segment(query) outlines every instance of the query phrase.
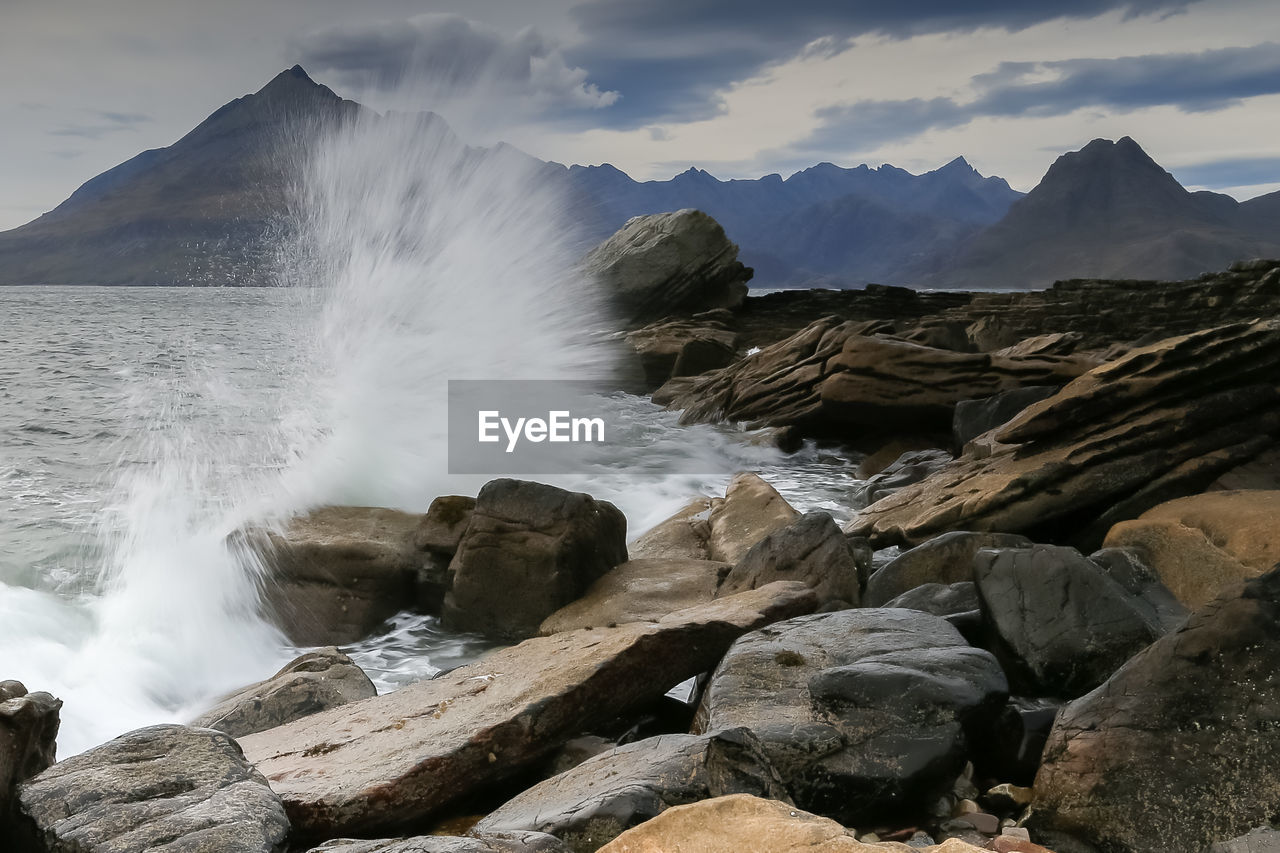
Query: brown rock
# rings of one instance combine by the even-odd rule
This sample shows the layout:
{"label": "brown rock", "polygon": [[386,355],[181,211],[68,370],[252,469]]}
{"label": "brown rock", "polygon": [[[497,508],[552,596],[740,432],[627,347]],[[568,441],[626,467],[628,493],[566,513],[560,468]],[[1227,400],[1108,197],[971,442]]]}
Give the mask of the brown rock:
{"label": "brown rock", "polygon": [[692,376],[726,366],[734,360],[738,343],[737,335],[726,325],[733,317],[727,310],[701,313],[692,319],[674,319],[651,324],[626,335],[626,340],[637,353],[645,381],[649,388],[656,388],[674,377]]}
{"label": "brown rock", "polygon": [[857,553],[828,513],[811,512],[760,540],[727,572],[716,594],[721,596],[759,587],[778,580],[799,581],[813,588],[822,603],[843,602],[850,606],[858,606],[860,595],[860,574],[868,569],[869,553]]}
{"label": "brown rock", "polygon": [[1133,547],[1143,554],[1146,563],[1181,602],[1192,608],[1205,604],[1225,588],[1237,582],[1259,575],[1280,561],[1280,491],[1218,491],[1174,500],[1151,509],[1135,520],[1122,522],[1112,527],[1105,541],[1106,547]]}
{"label": "brown rock", "polygon": [[638,537],[628,548],[631,559],[648,558],[709,560],[710,518],[713,499],[700,497],[694,499],[676,513]]}
{"label": "brown rock", "polygon": [[734,477],[727,488],[725,498],[712,500],[709,518],[708,557],[713,560],[736,563],[761,539],[797,519],[800,515],[769,483],[753,473],[740,473]]}
{"label": "brown rock", "polygon": [[662,694],[672,686],[712,667],[738,636],[757,627],[816,607],[812,591],[802,585],[781,583],[669,615],[655,624],[635,623],[614,628],[566,632],[494,652],[475,663],[386,695],[353,703],[242,739],[242,746],[284,800],[297,832],[309,836],[377,832],[431,816],[461,797],[524,770],[582,730]]}
{"label": "brown rock", "polygon": [[655,622],[673,612],[710,601],[715,597],[720,576],[731,568],[730,564],[698,559],[664,558],[643,558],[631,560],[615,568],[596,581],[581,598],[565,606],[544,620],[538,632],[543,636],[581,628],[610,627],[633,622]]}

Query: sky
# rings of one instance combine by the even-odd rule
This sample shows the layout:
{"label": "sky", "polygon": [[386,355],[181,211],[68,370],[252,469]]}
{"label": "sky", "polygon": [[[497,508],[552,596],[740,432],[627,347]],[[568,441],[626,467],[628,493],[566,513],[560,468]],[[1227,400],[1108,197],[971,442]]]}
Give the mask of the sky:
{"label": "sky", "polygon": [[1017,190],[1030,191],[1056,157],[1099,137],[1131,136],[1189,188],[1222,191],[1241,199],[1280,189],[1280,9],[1270,0],[517,0],[0,0],[0,230],[18,226],[57,205],[84,181],[146,149],[170,145],[223,103],[259,88],[295,62],[340,94],[377,109],[432,109],[477,145],[506,141],[544,159],[585,164],[611,163],[638,179],[665,179],[694,165],[724,179],[791,173],[817,163],[894,165],[921,173],[962,155],[982,173],[1004,176]]}

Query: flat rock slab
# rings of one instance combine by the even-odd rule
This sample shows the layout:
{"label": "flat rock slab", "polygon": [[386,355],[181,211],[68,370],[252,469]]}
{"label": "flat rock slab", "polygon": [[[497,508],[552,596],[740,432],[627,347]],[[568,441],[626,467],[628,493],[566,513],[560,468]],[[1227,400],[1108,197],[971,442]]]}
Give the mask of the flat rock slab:
{"label": "flat rock slab", "polygon": [[566,849],[562,843],[553,836],[532,832],[496,833],[464,837],[442,836],[420,836],[412,838],[377,840],[335,839],[312,849],[307,853],[563,853]]}
{"label": "flat rock slab", "polygon": [[712,668],[740,635],[762,626],[815,608],[814,592],[799,583],[779,583],[669,615],[658,622],[561,633],[494,652],[478,662],[387,695],[357,702],[242,739],[243,747],[282,798],[298,832],[315,837],[373,833],[395,829],[434,814],[458,798],[524,769],[594,722],[610,718],[646,700],[658,697],[677,683]]}
{"label": "flat rock slab", "polygon": [[560,609],[543,621],[538,632],[543,636],[582,628],[609,627],[634,622],[655,622],[672,612],[714,600],[719,579],[732,568],[731,564],[699,559],[679,558],[640,558],[621,564],[596,581],[581,598]]}
{"label": "flat rock slab", "polygon": [[137,730],[52,766],[19,789],[21,813],[33,822],[37,836],[49,853],[274,853],[290,831],[289,823],[279,797],[268,786],[266,780],[245,759],[235,741],[221,732],[174,725],[161,725]]}

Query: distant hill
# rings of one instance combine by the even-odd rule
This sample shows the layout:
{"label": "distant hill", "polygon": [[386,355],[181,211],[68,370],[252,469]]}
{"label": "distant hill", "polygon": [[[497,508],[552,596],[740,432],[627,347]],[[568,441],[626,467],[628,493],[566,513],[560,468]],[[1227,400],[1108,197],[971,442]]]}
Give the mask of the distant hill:
{"label": "distant hill", "polygon": [[951,288],[1040,288],[1066,278],[1114,278],[1179,279],[1226,267],[1233,259],[1280,256],[1280,193],[1242,203],[1222,194],[1187,191],[1129,136],[1116,141],[1100,139],[1057,159],[1034,190],[1012,205],[1005,217],[964,246],[934,260],[933,273],[920,277],[921,284]]}

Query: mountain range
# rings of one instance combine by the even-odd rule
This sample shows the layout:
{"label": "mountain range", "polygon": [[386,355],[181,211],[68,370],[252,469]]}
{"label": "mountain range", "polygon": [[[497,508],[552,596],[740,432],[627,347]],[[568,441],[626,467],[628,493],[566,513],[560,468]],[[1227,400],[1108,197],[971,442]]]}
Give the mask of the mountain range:
{"label": "mountain range", "polygon": [[[543,165],[549,179],[565,183],[585,241],[600,241],[634,215],[695,207],[715,217],[741,249],[742,260],[756,269],[755,286],[858,286],[869,282],[969,289],[1046,287],[1056,279],[1080,277],[1187,278],[1244,257],[1280,256],[1280,192],[1241,203],[1221,194],[1187,191],[1128,137],[1115,142],[1101,139],[1058,159],[1035,188],[1024,196],[998,177],[982,176],[962,158],[919,176],[893,166],[844,168],[825,162],[791,175],[722,181],[695,167],[667,181],[636,181],[612,166]],[[171,147],[147,151],[85,183],[58,207],[26,225],[0,234],[0,284],[258,284],[270,281],[272,251],[289,225],[290,169],[317,127],[356,116],[367,109],[334,93],[295,65],[255,93],[227,103]]]}

